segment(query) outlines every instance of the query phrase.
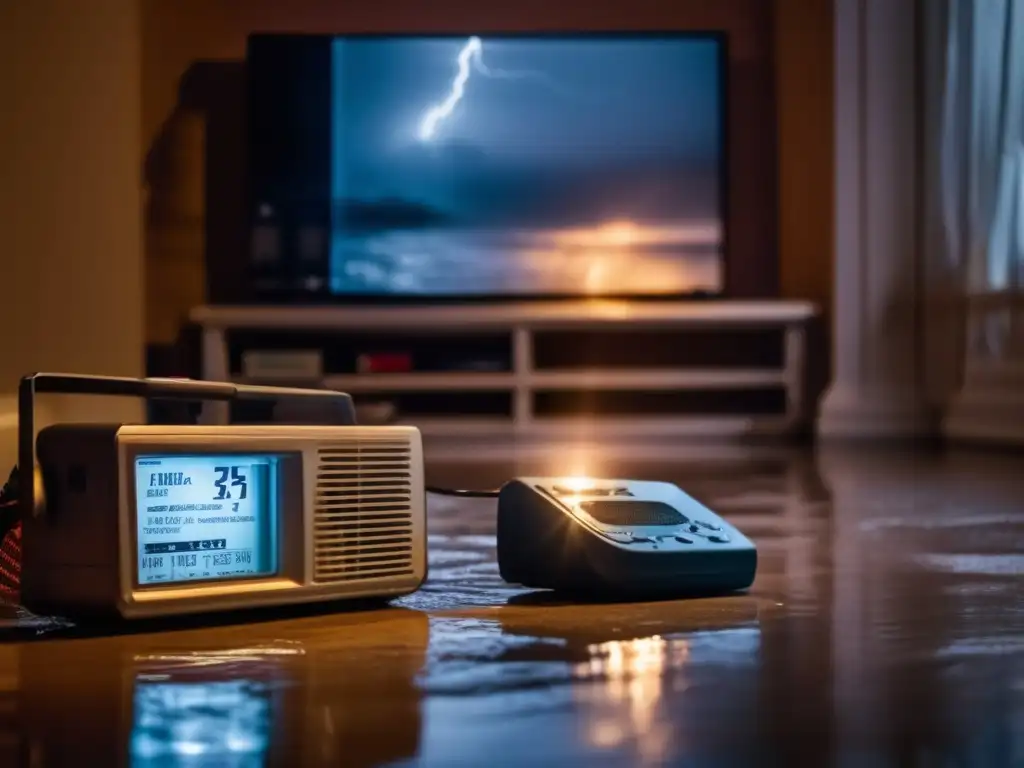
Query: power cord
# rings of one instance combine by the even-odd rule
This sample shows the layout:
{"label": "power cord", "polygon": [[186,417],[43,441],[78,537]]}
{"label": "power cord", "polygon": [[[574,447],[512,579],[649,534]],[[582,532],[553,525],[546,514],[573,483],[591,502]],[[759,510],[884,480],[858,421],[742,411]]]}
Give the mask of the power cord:
{"label": "power cord", "polygon": [[498,498],[501,489],[476,490],[478,489],[457,489],[434,486],[426,486],[426,492],[433,494],[453,497],[472,498]]}

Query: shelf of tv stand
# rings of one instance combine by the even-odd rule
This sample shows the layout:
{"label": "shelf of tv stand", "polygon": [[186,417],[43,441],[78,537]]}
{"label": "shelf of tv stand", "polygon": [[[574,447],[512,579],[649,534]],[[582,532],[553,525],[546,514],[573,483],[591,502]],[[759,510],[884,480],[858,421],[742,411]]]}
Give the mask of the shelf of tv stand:
{"label": "shelf of tv stand", "polygon": [[327,375],[319,382],[325,388],[349,392],[454,391],[506,391],[521,387],[536,389],[641,390],[658,390],[698,389],[707,387],[740,389],[750,387],[785,385],[784,371],[769,369],[732,370],[728,369],[682,370],[636,369],[622,371],[595,369],[536,371],[527,373],[455,371],[441,372]]}
{"label": "shelf of tv stand", "polygon": [[[298,340],[294,349],[306,348],[301,339],[336,339],[350,345],[353,338],[391,336],[405,341],[428,336],[456,350],[475,334],[496,334],[507,339],[507,371],[437,370],[366,374],[327,370],[316,380],[276,382],[263,378],[258,382],[318,386],[350,392],[357,398],[402,399],[445,396],[507,401],[506,412],[478,412],[468,405],[462,413],[416,413],[416,406],[399,407],[399,422],[419,426],[426,435],[486,435],[511,431],[517,434],[660,435],[743,435],[784,434],[799,426],[805,414],[804,362],[807,324],[817,313],[812,304],[799,301],[726,301],[668,302],[581,300],[577,301],[453,306],[281,307],[200,307],[190,317],[202,330],[204,379],[250,381],[231,367],[230,338],[236,333]],[[558,365],[559,359],[538,360],[537,348],[560,334],[584,333],[610,339],[637,330],[665,334],[666,344],[680,344],[688,332],[779,331],[782,351],[778,366],[753,359],[726,366],[626,365]],[[686,393],[731,392],[755,399],[757,389],[785,393],[780,413],[723,413],[655,412],[619,413],[610,405],[608,412],[573,414],[574,405],[589,398],[650,397],[658,404]],[[207,411],[215,421],[227,417],[216,404]]]}
{"label": "shelf of tv stand", "polygon": [[528,328],[541,329],[606,326],[611,327],[672,327],[681,324],[726,327],[776,325],[805,322],[818,313],[813,303],[799,300],[718,300],[679,301],[579,299],[575,300],[473,304],[330,306],[200,306],[190,312],[190,320],[203,328],[240,328],[274,330],[389,330],[406,332],[417,329],[456,333],[492,329]]}
{"label": "shelf of tv stand", "polygon": [[787,433],[792,425],[786,417],[753,416],[677,417],[597,417],[589,416],[534,417],[528,427],[516,423],[513,418],[493,418],[471,417],[462,418],[420,417],[412,419],[399,419],[394,423],[415,426],[427,437],[485,437],[513,434],[531,436],[587,440],[644,437],[711,437],[778,436]]}

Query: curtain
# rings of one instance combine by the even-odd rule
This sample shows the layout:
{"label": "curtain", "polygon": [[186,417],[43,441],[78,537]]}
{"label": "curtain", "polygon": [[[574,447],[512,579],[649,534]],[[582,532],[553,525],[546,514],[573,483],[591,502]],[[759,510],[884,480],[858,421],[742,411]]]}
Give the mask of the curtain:
{"label": "curtain", "polygon": [[1002,290],[1019,285],[1024,257],[1024,61],[1024,3],[1019,0],[923,0],[936,13],[945,13],[944,38],[939,147],[940,182],[945,249],[949,265],[963,270],[968,292]]}
{"label": "curtain", "polygon": [[1011,312],[977,312],[969,296],[1024,290],[1024,0],[919,0],[922,24],[923,160],[923,264],[925,379],[930,401],[941,406],[962,387],[972,359],[999,358],[1012,343],[1014,319]]}

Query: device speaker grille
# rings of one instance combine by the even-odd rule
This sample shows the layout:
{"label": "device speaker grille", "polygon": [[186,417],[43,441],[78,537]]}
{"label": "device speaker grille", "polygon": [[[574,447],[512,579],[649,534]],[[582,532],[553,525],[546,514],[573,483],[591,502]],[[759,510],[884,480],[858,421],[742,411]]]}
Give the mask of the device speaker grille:
{"label": "device speaker grille", "polygon": [[673,507],[663,502],[635,500],[603,500],[582,502],[580,507],[597,522],[604,525],[623,526],[668,526],[685,524],[689,519]]}
{"label": "device speaker grille", "polygon": [[411,574],[413,569],[412,445],[404,438],[359,438],[350,442],[326,444],[319,448],[314,525],[314,581],[321,583],[338,583]]}

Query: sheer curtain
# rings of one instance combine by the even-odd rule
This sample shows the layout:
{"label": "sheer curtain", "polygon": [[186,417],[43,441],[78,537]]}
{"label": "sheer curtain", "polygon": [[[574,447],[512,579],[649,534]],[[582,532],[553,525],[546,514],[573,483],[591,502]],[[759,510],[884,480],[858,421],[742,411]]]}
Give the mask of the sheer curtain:
{"label": "sheer curtain", "polygon": [[1020,304],[1024,285],[1024,2],[1020,0],[922,0],[925,44],[924,54],[925,240],[925,279],[930,295],[926,325],[930,390],[953,397],[953,432],[984,438],[984,427],[967,425],[999,391],[1018,384],[1024,361],[1024,308]]}
{"label": "sheer curtain", "polygon": [[1022,184],[1024,177],[1024,4],[1016,0],[951,0],[937,3],[925,1],[945,16],[944,57],[939,149],[941,170],[942,212],[949,256],[955,266],[966,265],[969,291],[1001,290],[1019,285],[1024,251],[1024,226]]}

